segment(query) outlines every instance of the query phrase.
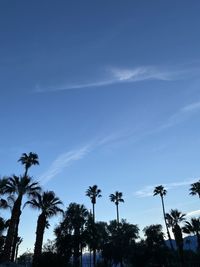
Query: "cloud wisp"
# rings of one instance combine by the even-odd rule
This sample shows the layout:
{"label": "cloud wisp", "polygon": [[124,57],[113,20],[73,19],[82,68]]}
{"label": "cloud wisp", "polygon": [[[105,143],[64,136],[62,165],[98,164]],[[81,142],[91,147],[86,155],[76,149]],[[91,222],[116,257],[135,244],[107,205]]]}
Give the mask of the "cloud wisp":
{"label": "cloud wisp", "polygon": [[193,210],[195,211],[191,211],[186,214],[187,217],[199,216],[200,214],[200,210]]}
{"label": "cloud wisp", "polygon": [[75,150],[71,150],[58,156],[51,164],[48,170],[41,175],[40,178],[41,184],[43,185],[47,183],[60,173],[66,168],[75,162],[80,160],[87,156],[90,153],[95,149],[102,146],[106,145],[108,143],[115,141],[121,137],[121,134],[117,133],[113,134],[111,134],[106,136],[102,138],[96,138],[98,139],[92,141],[86,145],[81,147],[80,148]]}
{"label": "cloud wisp", "polygon": [[[199,178],[191,178],[193,179],[189,179],[179,182],[166,183],[162,183],[163,186],[168,190],[172,189],[189,185],[199,180]],[[150,185],[146,186],[139,190],[135,192],[134,193],[135,196],[140,198],[153,196],[153,191],[156,186],[158,186],[158,184],[153,184],[155,185]]]}
{"label": "cloud wisp", "polygon": [[62,154],[57,157],[52,163],[50,167],[46,172],[42,174],[40,178],[41,182],[43,185],[50,181],[50,180],[63,171],[63,170],[74,162],[79,160],[86,156],[90,151],[90,146],[88,145],[76,150],[72,150],[68,152]]}
{"label": "cloud wisp", "polygon": [[156,67],[148,66],[142,66],[144,67],[128,68],[117,68],[113,67],[109,68],[106,69],[105,73],[103,73],[104,78],[98,79],[94,81],[75,83],[68,83],[61,86],[49,88],[41,88],[38,84],[35,88],[35,92],[42,93],[40,92],[53,91],[61,91],[66,90],[81,89],[94,87],[102,87],[119,83],[130,83],[148,80],[153,80],[170,81],[175,79],[179,76],[180,76],[181,71],[169,70],[164,70],[160,68]]}
{"label": "cloud wisp", "polygon": [[177,112],[173,115],[163,124],[159,127],[159,130],[163,130],[164,129],[169,128],[186,120],[191,116],[197,112],[200,111],[200,101],[196,102],[194,102],[183,107]]}

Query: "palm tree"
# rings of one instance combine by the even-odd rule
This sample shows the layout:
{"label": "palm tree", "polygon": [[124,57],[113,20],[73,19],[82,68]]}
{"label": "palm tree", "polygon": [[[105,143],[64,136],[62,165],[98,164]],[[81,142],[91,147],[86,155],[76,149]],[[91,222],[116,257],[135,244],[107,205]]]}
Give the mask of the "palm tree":
{"label": "palm tree", "polygon": [[[86,191],[86,196],[88,196],[91,200],[93,212],[93,227],[94,229],[95,221],[95,210],[96,198],[98,198],[102,196],[101,194],[101,190],[100,189],[99,190],[97,185],[92,185],[94,186],[89,186],[89,187]],[[93,249],[93,265],[96,266],[96,250],[94,246]],[[93,240],[95,235],[93,233]]]}
{"label": "palm tree", "polygon": [[95,210],[96,198],[98,198],[102,196],[101,194],[101,190],[97,188],[99,187],[96,185],[92,185],[94,186],[89,186],[89,187],[86,191],[86,196],[88,196],[91,200],[93,212],[93,220],[95,223]]}
{"label": "palm tree", "polygon": [[113,194],[110,194],[109,199],[110,197],[110,201],[115,203],[117,212],[117,222],[119,225],[119,204],[120,202],[124,202],[124,199],[122,198],[123,194],[122,192],[117,191]]}
{"label": "palm tree", "polygon": [[186,221],[184,227],[182,228],[184,233],[189,234],[193,233],[194,234],[196,235],[197,239],[197,248],[199,252],[200,250],[200,218],[191,218],[190,222],[188,221]]}
{"label": "palm tree", "polygon": [[145,242],[149,248],[154,248],[155,246],[158,250],[160,247],[165,245],[164,237],[164,233],[162,231],[162,225],[158,224],[153,224],[148,226],[147,226],[143,229],[144,235],[146,238]]}
{"label": "palm tree", "polygon": [[176,243],[180,256],[180,258],[182,266],[183,266],[183,239],[182,232],[181,228],[179,224],[185,220],[185,214],[184,214],[176,209],[171,209],[170,213],[166,213],[166,217],[167,225],[172,228],[172,232],[173,232]]}
{"label": "palm tree", "polygon": [[88,219],[89,213],[85,207],[86,206],[75,203],[71,203],[68,208],[65,214],[65,220],[66,224],[71,232],[73,232],[73,238],[72,236],[74,247],[74,266],[79,266],[79,258],[81,255],[81,261],[82,259],[82,252],[83,244],[85,240],[84,239],[85,232],[84,231],[85,225]]}
{"label": "palm tree", "polygon": [[33,208],[35,208],[41,210],[41,212],[38,218],[37,222],[36,235],[36,239],[34,249],[33,262],[32,266],[34,267],[37,266],[39,256],[41,256],[43,239],[45,228],[47,225],[47,219],[58,214],[58,213],[63,212],[63,210],[59,208],[59,205],[63,203],[56,197],[54,192],[52,191],[47,191],[40,194],[39,193],[31,200],[26,202],[25,205],[29,205]]}
{"label": "palm tree", "polygon": [[28,169],[33,165],[39,165],[38,155],[36,153],[30,152],[29,154],[23,153],[19,160],[18,161],[22,163],[22,165],[26,166],[25,167],[25,171],[24,176],[26,176],[28,172]]}
{"label": "palm tree", "polygon": [[15,196],[16,198],[13,205],[10,222],[6,238],[3,259],[7,261],[11,260],[13,243],[16,235],[18,236],[18,228],[21,212],[21,208],[23,197],[25,194],[29,197],[34,197],[41,189],[38,183],[37,182],[33,182],[31,177],[27,176],[21,176],[19,177],[14,175],[8,179],[7,183],[4,189],[4,193],[10,194],[11,196]]}
{"label": "palm tree", "polygon": [[167,190],[161,185],[155,187],[153,192],[153,196],[160,195],[161,199],[163,214],[165,224],[168,237],[170,244],[170,246],[172,250],[174,249],[173,246],[171,237],[168,226],[166,220],[166,215],[164,201],[164,197],[167,193]]}
{"label": "palm tree", "polygon": [[[20,162],[25,166],[25,169],[24,176],[27,176],[28,174],[28,169],[33,165],[39,165],[38,155],[36,153],[30,152],[29,154],[23,153],[19,160],[17,161]],[[16,231],[14,236],[12,252],[11,260],[14,261],[15,256],[15,252],[17,244],[18,236],[17,234],[18,230],[18,226],[16,226]]]}
{"label": "palm tree", "polygon": [[198,195],[200,199],[200,179],[199,181],[192,184],[191,183],[190,191],[190,195]]}

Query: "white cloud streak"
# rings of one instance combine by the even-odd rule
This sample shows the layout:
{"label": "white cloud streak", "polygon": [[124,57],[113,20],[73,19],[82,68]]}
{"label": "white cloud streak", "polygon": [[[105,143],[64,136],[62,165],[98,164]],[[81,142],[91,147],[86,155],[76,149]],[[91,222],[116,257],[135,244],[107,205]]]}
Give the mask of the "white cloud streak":
{"label": "white cloud streak", "polygon": [[121,68],[107,68],[105,75],[107,77],[94,81],[84,82],[80,83],[76,83],[70,84],[68,83],[61,86],[49,88],[41,88],[38,84],[36,87],[34,92],[57,91],[79,89],[81,89],[95,87],[101,87],[119,83],[135,82],[149,80],[157,80],[168,81],[176,79],[179,74],[180,76],[180,72],[176,71],[165,70],[161,70],[160,68],[148,66],[142,66],[144,67],[139,67],[127,69]]}
{"label": "white cloud streak", "polygon": [[[183,181],[179,182],[165,183],[159,183],[161,184],[168,190],[173,189],[175,188],[189,185],[199,180],[199,178],[193,178]],[[135,192],[134,193],[135,196],[140,198],[143,197],[148,197],[153,196],[153,191],[155,187],[159,185],[160,184],[153,184],[155,185],[150,185],[146,186],[139,190]]]}
{"label": "white cloud streak", "polygon": [[196,112],[200,111],[200,100],[199,102],[195,102],[187,105],[183,107],[176,113],[169,118],[164,124],[160,126],[158,130],[163,130],[161,129],[169,128],[187,119]]}
{"label": "white cloud streak", "polygon": [[162,80],[166,81],[173,80],[175,77],[176,72],[168,71],[162,71],[162,70],[155,67],[151,67],[148,66],[144,67],[140,67],[132,69],[128,69],[112,68],[110,70],[113,76],[117,82],[131,82],[147,80]]}
{"label": "white cloud streak", "polygon": [[200,210],[193,210],[195,211],[191,211],[186,214],[187,217],[198,216],[200,215]]}
{"label": "white cloud streak", "polygon": [[[89,144],[78,149],[69,151],[58,156],[52,163],[50,167],[46,172],[41,175],[41,183],[44,184],[51,180],[54,177],[63,171],[63,170],[74,162],[79,160],[83,158],[95,148],[106,145],[107,143],[116,142],[125,138],[126,139],[132,135],[130,132],[115,132],[104,137],[103,138],[99,138]],[[175,125],[194,113],[200,110],[200,101],[196,102],[190,104],[183,107],[175,114],[169,118],[167,122],[162,125],[156,130],[149,133],[153,133]],[[138,197],[145,197],[152,196],[153,189],[157,185],[149,185],[134,193]],[[186,181],[163,184],[167,189],[171,189],[177,187],[188,185],[196,181],[198,179],[191,179]],[[121,79],[130,79],[130,74],[127,73],[123,74],[116,74],[121,75]]]}
{"label": "white cloud streak", "polygon": [[46,172],[42,174],[40,178],[41,182],[43,185],[50,181],[50,180],[63,171],[63,170],[74,162],[79,160],[86,156],[90,151],[90,146],[88,145],[76,150],[72,150],[68,152],[62,154],[57,157],[52,163],[50,167]]}
{"label": "white cloud streak", "polygon": [[90,153],[96,148],[99,147],[116,140],[122,136],[116,132],[115,134],[111,134],[106,136],[102,138],[99,138],[78,149],[74,150],[71,150],[58,156],[51,164],[48,170],[41,175],[40,178],[41,184],[43,185],[47,183],[60,173],[66,168],[75,162],[80,160],[82,159]]}

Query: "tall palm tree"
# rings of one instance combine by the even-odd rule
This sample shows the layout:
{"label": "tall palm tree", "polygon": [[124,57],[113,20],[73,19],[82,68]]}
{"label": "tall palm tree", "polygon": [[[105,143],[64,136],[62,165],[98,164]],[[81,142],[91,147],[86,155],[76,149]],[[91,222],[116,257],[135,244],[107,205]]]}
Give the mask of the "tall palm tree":
{"label": "tall palm tree", "polygon": [[168,226],[166,220],[166,215],[164,201],[164,197],[167,193],[167,190],[161,185],[155,187],[153,192],[153,196],[160,195],[161,199],[163,214],[163,216],[164,220],[167,233],[170,244],[170,246],[172,250],[174,249],[173,246],[171,237]]}
{"label": "tall palm tree", "polygon": [[[29,154],[25,153],[24,152],[18,161],[19,162],[21,162],[23,166],[24,164],[25,169],[24,176],[27,176],[29,168],[33,165],[39,165],[38,155],[36,153],[30,152]],[[15,257],[15,252],[18,240],[18,226],[16,226],[16,230],[13,238],[12,253],[11,257],[11,261],[14,261]]]}
{"label": "tall palm tree", "polygon": [[190,195],[198,195],[200,199],[200,179],[199,181],[192,184],[191,183],[190,191]]}
{"label": "tall palm tree", "polygon": [[109,199],[110,197],[110,201],[115,203],[116,207],[117,215],[117,222],[119,225],[119,204],[120,202],[124,202],[124,199],[122,198],[123,194],[122,192],[117,191],[113,194],[110,194]]}
{"label": "tall palm tree", "polygon": [[39,165],[39,159],[37,154],[32,152],[28,153],[30,154],[25,153],[24,152],[18,161],[22,163],[22,165],[26,166],[25,167],[25,171],[24,176],[26,176],[28,172],[28,169],[33,165]]}
{"label": "tall palm tree", "polygon": [[172,232],[173,232],[176,243],[180,256],[180,258],[182,266],[184,265],[183,260],[183,241],[182,230],[180,226],[180,223],[184,221],[185,221],[185,214],[184,214],[176,209],[171,209],[170,213],[166,213],[166,217],[167,225],[172,228]]}
{"label": "tall palm tree", "polygon": [[96,199],[102,196],[101,194],[101,190],[100,188],[99,190],[97,185],[92,185],[94,186],[89,186],[89,187],[86,191],[86,196],[88,196],[91,200],[93,212],[93,220],[95,223],[95,209]]}
{"label": "tall palm tree", "polygon": [[13,175],[12,177],[8,178],[8,180],[4,190],[4,193],[10,194],[11,196],[15,196],[15,199],[12,210],[11,217],[5,243],[3,259],[7,261],[11,260],[11,256],[14,239],[15,235],[18,235],[18,228],[21,212],[21,207],[24,194],[28,196],[26,197],[34,197],[41,189],[38,183],[37,182],[33,182],[31,177],[27,176],[20,176],[20,177]]}
{"label": "tall palm tree", "polygon": [[[89,187],[86,191],[86,196],[88,196],[91,200],[93,212],[93,229],[95,229],[95,209],[96,199],[102,196],[101,194],[101,190],[100,188],[99,190],[97,185],[92,185],[94,186],[89,186]],[[96,266],[96,249],[97,248],[93,247],[93,265]],[[93,234],[93,240],[95,235],[96,234]]]}
{"label": "tall palm tree", "polygon": [[197,239],[197,248],[199,252],[200,250],[200,218],[191,218],[190,221],[191,222],[187,221],[186,220],[184,227],[182,228],[183,232],[187,234],[191,234],[191,233],[196,235]]}
{"label": "tall palm tree", "polygon": [[37,222],[36,235],[36,239],[34,249],[33,261],[32,265],[33,267],[37,266],[38,260],[41,254],[42,250],[42,246],[44,233],[48,218],[49,218],[56,215],[61,212],[62,214],[63,210],[58,207],[63,203],[54,195],[56,194],[52,191],[47,191],[40,194],[39,193],[31,200],[26,202],[25,205],[29,205],[33,208],[35,208],[41,210],[41,212],[38,218]]}

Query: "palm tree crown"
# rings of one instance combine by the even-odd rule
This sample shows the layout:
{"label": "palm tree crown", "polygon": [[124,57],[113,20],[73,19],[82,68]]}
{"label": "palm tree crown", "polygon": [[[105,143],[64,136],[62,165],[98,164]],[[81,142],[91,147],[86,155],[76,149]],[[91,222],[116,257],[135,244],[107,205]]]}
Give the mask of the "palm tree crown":
{"label": "palm tree crown", "polygon": [[64,211],[57,206],[62,204],[62,203],[58,197],[56,197],[54,192],[52,191],[47,191],[42,193],[42,195],[38,193],[37,192],[36,197],[31,200],[26,202],[25,205],[29,205],[33,208],[35,208],[41,210],[44,215],[48,218],[53,216],[60,212],[62,213]]}
{"label": "palm tree crown", "polygon": [[109,199],[110,197],[111,202],[114,202],[117,206],[119,203],[120,202],[124,202],[124,199],[122,198],[123,194],[122,192],[117,191],[113,194],[110,194]]}
{"label": "palm tree crown", "polygon": [[156,195],[160,195],[162,197],[166,195],[167,191],[162,185],[158,185],[160,186],[156,186],[153,192],[154,197]]}
{"label": "palm tree crown", "polygon": [[193,233],[195,234],[196,232],[200,232],[200,218],[191,218],[190,222],[188,221],[185,222],[185,224],[183,228],[183,232],[188,234]]}
{"label": "palm tree crown", "polygon": [[33,165],[39,165],[39,159],[37,154],[32,152],[28,153],[30,154],[23,153],[19,160],[18,161],[22,163],[23,166],[24,164],[25,168],[25,174],[24,174],[26,177],[29,168]]}
{"label": "palm tree crown", "polygon": [[7,184],[4,190],[5,193],[12,195],[22,196],[26,194],[28,197],[35,196],[41,189],[38,183],[39,182],[33,182],[31,177],[27,176],[21,176],[19,177],[15,175],[14,175],[8,179]]}
{"label": "palm tree crown", "polygon": [[166,213],[166,217],[168,225],[173,228],[174,227],[180,223],[185,220],[185,214],[180,211],[179,211],[176,209],[171,209],[170,213]]}
{"label": "palm tree crown", "polygon": [[190,191],[190,195],[198,195],[200,199],[200,181],[199,181],[197,182],[196,182],[192,184],[191,183]]}
{"label": "palm tree crown", "polygon": [[98,198],[102,196],[101,194],[101,190],[97,188],[99,187],[96,185],[92,185],[94,186],[89,186],[89,187],[86,191],[86,196],[90,197],[92,204],[96,204],[96,199],[98,196]]}
{"label": "palm tree crown", "polygon": [[191,218],[190,222],[188,221],[186,221],[184,227],[182,228],[184,233],[188,234],[192,234],[191,233],[196,235],[197,239],[197,248],[199,252],[200,250],[200,218]]}

